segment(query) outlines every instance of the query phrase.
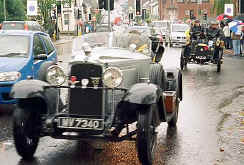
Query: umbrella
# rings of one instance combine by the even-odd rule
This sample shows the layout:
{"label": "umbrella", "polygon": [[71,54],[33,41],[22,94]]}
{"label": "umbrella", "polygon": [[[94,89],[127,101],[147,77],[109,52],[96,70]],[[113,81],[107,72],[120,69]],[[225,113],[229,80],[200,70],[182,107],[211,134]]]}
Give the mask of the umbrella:
{"label": "umbrella", "polygon": [[226,24],[227,24],[233,21],[233,19],[231,18],[224,18],[223,22]]}
{"label": "umbrella", "polygon": [[234,32],[238,32],[236,31],[240,30],[240,26],[243,26],[244,24],[244,23],[243,23],[240,21],[233,21],[228,24],[230,28],[231,31]]}
{"label": "umbrella", "polygon": [[233,18],[230,16],[225,14],[221,14],[215,18],[219,21],[221,21],[225,18]]}
{"label": "umbrella", "polygon": [[235,20],[239,20],[243,22],[244,22],[244,15],[239,15],[234,17]]}

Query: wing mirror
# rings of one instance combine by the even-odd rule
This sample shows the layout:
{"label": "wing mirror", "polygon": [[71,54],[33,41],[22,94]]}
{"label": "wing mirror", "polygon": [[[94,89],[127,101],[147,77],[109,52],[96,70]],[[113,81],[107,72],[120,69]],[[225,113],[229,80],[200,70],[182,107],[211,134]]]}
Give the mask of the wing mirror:
{"label": "wing mirror", "polygon": [[45,54],[39,54],[33,58],[36,60],[47,60],[47,55]]}

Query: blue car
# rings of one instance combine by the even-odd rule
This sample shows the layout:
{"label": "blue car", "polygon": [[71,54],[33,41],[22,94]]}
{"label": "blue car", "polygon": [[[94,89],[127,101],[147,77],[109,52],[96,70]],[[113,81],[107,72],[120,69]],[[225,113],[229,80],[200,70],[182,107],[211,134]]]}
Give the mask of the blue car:
{"label": "blue car", "polygon": [[0,33],[0,104],[12,104],[16,103],[16,100],[12,99],[9,94],[13,85],[17,82],[21,80],[28,79],[40,79],[44,81],[46,80],[42,73],[51,65],[57,62],[57,52],[48,34],[42,32],[26,31],[22,30],[16,31],[6,31],[2,30]]}

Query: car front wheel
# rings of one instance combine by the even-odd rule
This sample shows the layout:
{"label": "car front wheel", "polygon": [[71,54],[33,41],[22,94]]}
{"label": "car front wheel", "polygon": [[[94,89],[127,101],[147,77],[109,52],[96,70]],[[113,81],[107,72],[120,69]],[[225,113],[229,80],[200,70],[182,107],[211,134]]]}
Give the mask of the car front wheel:
{"label": "car front wheel", "polygon": [[40,130],[38,127],[40,123],[40,116],[36,113],[32,111],[29,110],[31,109],[23,109],[18,107],[14,110],[13,129],[13,136],[16,149],[17,153],[25,160],[28,160],[32,159],[35,152],[37,148],[39,140]]}
{"label": "car front wheel", "polygon": [[157,138],[157,134],[155,130],[156,128],[154,123],[155,119],[155,115],[154,110],[155,110],[153,106],[157,106],[153,104],[153,105],[150,106],[150,108],[144,111],[138,113],[137,132],[136,144],[138,153],[138,155],[140,162],[144,165],[149,165],[153,164],[154,157],[154,153],[156,145]]}

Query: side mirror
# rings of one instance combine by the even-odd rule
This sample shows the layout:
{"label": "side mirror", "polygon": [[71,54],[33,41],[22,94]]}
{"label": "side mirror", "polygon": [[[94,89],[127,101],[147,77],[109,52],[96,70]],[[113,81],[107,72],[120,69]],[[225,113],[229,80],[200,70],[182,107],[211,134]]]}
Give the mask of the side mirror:
{"label": "side mirror", "polygon": [[47,55],[45,54],[39,54],[33,58],[35,59],[33,60],[47,60]]}

